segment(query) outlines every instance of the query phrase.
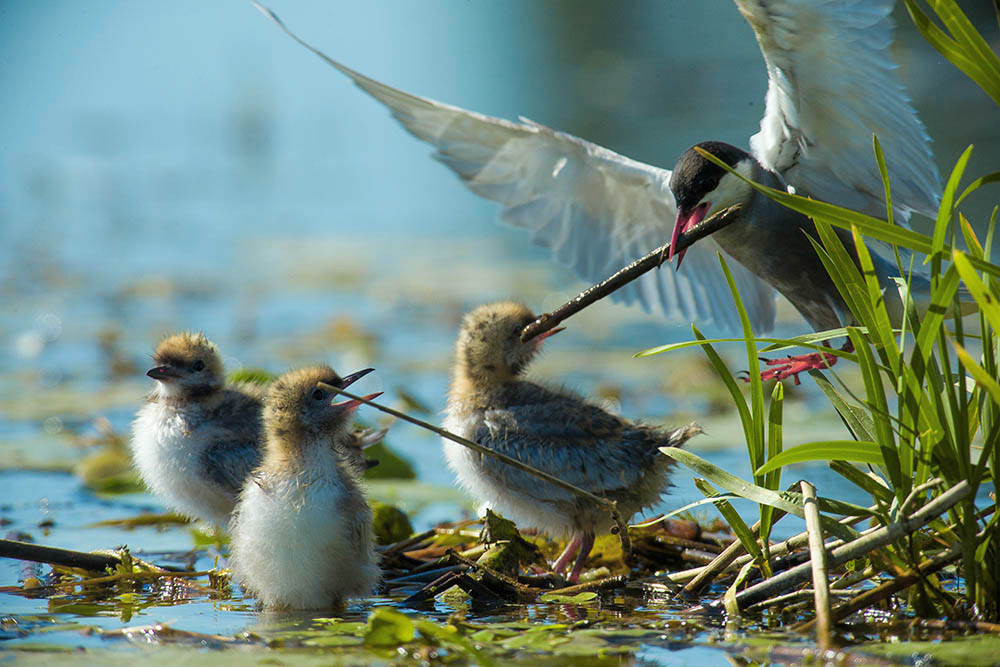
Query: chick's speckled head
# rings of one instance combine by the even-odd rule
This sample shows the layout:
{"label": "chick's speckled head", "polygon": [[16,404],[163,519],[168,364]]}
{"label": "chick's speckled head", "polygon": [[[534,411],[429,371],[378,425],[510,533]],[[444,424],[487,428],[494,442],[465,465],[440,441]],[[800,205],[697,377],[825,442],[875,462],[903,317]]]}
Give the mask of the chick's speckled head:
{"label": "chick's speckled head", "polygon": [[468,313],[462,321],[456,347],[456,371],[459,376],[464,376],[478,384],[500,383],[514,379],[522,372],[538,351],[544,335],[523,343],[519,337],[524,327],[537,318],[525,305],[512,302],[500,302],[481,306]]}
{"label": "chick's speckled head", "polygon": [[[340,387],[348,384],[330,366],[320,365],[301,369],[284,374],[272,383],[266,395],[263,415],[267,431],[271,439],[289,446],[302,446],[308,441],[321,441],[328,442],[346,430],[357,403],[351,401],[336,403],[337,393],[319,386],[319,382]],[[361,376],[355,373],[352,380]]]}
{"label": "chick's speckled head", "polygon": [[162,394],[194,396],[207,394],[221,389],[225,383],[223,366],[217,347],[202,333],[183,332],[169,336],[160,343],[153,355],[153,360],[156,366],[148,371],[147,375],[157,381]]}

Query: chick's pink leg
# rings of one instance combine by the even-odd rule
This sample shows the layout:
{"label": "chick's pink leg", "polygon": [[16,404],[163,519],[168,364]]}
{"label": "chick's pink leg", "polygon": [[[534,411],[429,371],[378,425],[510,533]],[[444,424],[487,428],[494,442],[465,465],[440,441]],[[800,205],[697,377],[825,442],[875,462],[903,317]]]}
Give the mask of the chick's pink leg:
{"label": "chick's pink leg", "polygon": [[576,583],[583,569],[588,556],[593,546],[595,537],[590,533],[585,533],[582,538],[578,556],[571,573],[568,578],[569,583]]}
{"label": "chick's pink leg", "polygon": [[553,571],[557,573],[562,573],[566,568],[570,561],[580,548],[583,536],[579,534],[574,534],[568,544],[552,566]]}

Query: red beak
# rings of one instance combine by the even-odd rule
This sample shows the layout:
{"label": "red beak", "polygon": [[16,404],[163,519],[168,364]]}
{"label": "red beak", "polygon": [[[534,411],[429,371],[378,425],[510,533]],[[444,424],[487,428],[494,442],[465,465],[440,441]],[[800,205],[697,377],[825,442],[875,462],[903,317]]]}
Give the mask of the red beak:
{"label": "red beak", "polygon": [[711,205],[711,201],[697,205],[690,213],[682,209],[679,210],[676,219],[672,234],[668,259],[672,259],[676,253],[678,260],[675,269],[679,268],[687,248],[675,253],[675,248],[681,233],[685,232],[693,228],[704,219]]}

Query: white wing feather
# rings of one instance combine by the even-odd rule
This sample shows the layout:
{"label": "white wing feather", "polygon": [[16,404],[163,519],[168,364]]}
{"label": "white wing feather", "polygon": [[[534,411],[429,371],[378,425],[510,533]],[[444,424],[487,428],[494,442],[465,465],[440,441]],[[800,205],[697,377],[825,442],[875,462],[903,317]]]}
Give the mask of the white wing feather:
{"label": "white wing feather", "polygon": [[[668,185],[670,171],[637,162],[597,145],[524,119],[517,123],[476,113],[410,94],[381,83],[327,58],[328,62],[352,79],[357,85],[390,108],[394,117],[412,134],[436,147],[435,157],[453,170],[471,191],[503,205],[502,221],[531,231],[534,242],[550,248],[554,257],[589,282],[600,281],[667,241],[677,210]],[[612,294],[614,299],[639,304],[647,311],[663,313],[667,318],[718,322],[732,331],[740,328],[737,313],[717,260],[718,244],[708,237],[690,248],[679,273],[669,265],[648,273]],[[771,330],[775,317],[775,294],[772,288],[735,262],[729,262],[756,332]]]}
{"label": "white wing feather", "polygon": [[796,192],[885,218],[884,196],[872,146],[872,134],[876,135],[885,153],[896,214],[904,222],[912,211],[935,217],[940,197],[940,180],[932,156],[929,137],[906,94],[889,53],[892,37],[891,0],[735,0],[738,8],[752,26],[766,62],[769,79],[765,113],[760,132],[749,140],[753,153],[764,166],[782,174]]}

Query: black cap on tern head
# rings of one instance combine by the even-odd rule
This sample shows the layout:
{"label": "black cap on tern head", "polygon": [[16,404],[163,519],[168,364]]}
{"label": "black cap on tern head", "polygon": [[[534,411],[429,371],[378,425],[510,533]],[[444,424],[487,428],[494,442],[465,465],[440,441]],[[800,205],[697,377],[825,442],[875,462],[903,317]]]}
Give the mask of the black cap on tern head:
{"label": "black cap on tern head", "polygon": [[712,154],[733,168],[742,160],[750,157],[748,153],[727,143],[715,141],[705,141],[689,149],[679,158],[671,175],[669,186],[675,198],[679,211],[689,211],[710,192],[714,190],[727,172],[698,153],[694,148],[700,148]]}

